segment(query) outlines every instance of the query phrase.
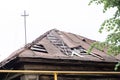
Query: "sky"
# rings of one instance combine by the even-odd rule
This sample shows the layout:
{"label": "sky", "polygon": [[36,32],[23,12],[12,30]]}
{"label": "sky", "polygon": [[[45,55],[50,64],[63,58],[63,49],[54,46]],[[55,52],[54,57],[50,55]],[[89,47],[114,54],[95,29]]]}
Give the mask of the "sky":
{"label": "sky", "polygon": [[48,31],[55,28],[62,31],[69,32],[76,34],[95,40],[101,41],[105,40],[106,36],[106,33],[100,34],[98,31],[100,27],[100,26],[104,20],[109,18],[112,15],[113,11],[111,10],[105,14],[103,14],[103,10],[102,12],[103,7],[102,5],[96,6],[98,5],[93,4],[90,6],[88,6],[88,4],[90,0],[0,0],[0,44],[0,60],[3,60],[13,52],[18,49],[24,46],[25,45],[24,32],[24,19],[21,15],[23,14],[24,10],[26,10],[26,13],[29,14],[29,15],[26,20],[27,36],[27,43],[29,43],[47,31]]}

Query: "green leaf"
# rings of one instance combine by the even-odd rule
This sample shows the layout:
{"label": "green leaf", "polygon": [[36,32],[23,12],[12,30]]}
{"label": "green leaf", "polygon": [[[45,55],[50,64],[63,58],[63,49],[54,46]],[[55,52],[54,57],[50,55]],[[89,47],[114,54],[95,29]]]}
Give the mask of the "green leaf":
{"label": "green leaf", "polygon": [[120,62],[118,62],[115,66],[114,70],[117,71],[120,66]]}

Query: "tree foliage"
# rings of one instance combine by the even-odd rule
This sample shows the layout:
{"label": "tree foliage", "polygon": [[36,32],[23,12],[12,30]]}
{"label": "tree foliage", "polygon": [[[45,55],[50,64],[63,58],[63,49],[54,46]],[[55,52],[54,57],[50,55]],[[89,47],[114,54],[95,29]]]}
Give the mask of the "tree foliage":
{"label": "tree foliage", "polygon": [[[102,4],[103,4],[104,8],[103,11],[104,13],[111,8],[115,8],[116,11],[113,16],[112,16],[108,19],[103,22],[100,29],[99,30],[99,31],[101,34],[103,30],[107,30],[105,31],[110,32],[107,37],[105,41],[105,42],[100,43],[96,43],[100,46],[102,45],[102,47],[105,46],[103,47],[107,47],[107,52],[113,55],[117,55],[120,54],[120,0],[91,0],[89,4],[90,5],[92,3],[96,3],[97,5]],[[118,62],[118,65],[117,63],[114,70],[115,70],[119,69],[117,68],[120,67],[120,62]],[[99,46],[98,48],[100,49]],[[93,45],[95,45],[94,43]]]}
{"label": "tree foliage", "polygon": [[106,39],[105,43],[104,41],[105,46],[104,47],[106,46],[106,43],[108,48],[108,53],[113,54],[111,55],[116,55],[120,54],[120,0],[91,0],[89,4],[90,5],[92,3],[96,3],[98,5],[99,4],[103,4],[104,8],[103,11],[104,13],[111,8],[115,8],[116,11],[113,16],[112,16],[108,19],[103,22],[100,29],[99,30],[99,31],[101,34],[103,30],[107,30],[105,31],[110,32]]}

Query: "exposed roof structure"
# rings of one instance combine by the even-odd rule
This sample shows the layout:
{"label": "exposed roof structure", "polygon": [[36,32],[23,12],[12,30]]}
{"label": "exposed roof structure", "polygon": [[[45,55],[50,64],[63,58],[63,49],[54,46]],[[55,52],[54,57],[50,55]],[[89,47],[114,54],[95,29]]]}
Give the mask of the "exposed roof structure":
{"label": "exposed roof structure", "polygon": [[39,37],[31,43],[30,43],[26,45],[22,48],[18,50],[13,53],[7,58],[3,61],[1,62],[0,67],[1,67],[8,63],[12,60],[16,58],[17,57],[21,57],[19,58],[23,57],[38,58],[56,59],[76,60],[87,61],[105,62],[118,62],[116,58],[112,56],[108,55],[103,51],[97,50],[99,49],[94,48],[90,54],[87,53],[87,51],[90,47],[90,46],[93,42],[97,42],[96,41],[83,37],[79,35],[77,35],[70,33],[61,31],[54,29],[53,29],[49,31]]}

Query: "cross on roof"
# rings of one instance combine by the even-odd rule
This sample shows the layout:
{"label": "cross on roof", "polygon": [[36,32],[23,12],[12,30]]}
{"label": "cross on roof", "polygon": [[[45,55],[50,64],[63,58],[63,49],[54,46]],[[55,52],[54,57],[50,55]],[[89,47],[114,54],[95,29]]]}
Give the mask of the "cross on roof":
{"label": "cross on roof", "polygon": [[26,26],[26,17],[30,15],[26,14],[26,11],[24,9],[24,14],[20,16],[23,16],[24,18],[24,23],[25,35],[25,44],[27,44],[27,39]]}

